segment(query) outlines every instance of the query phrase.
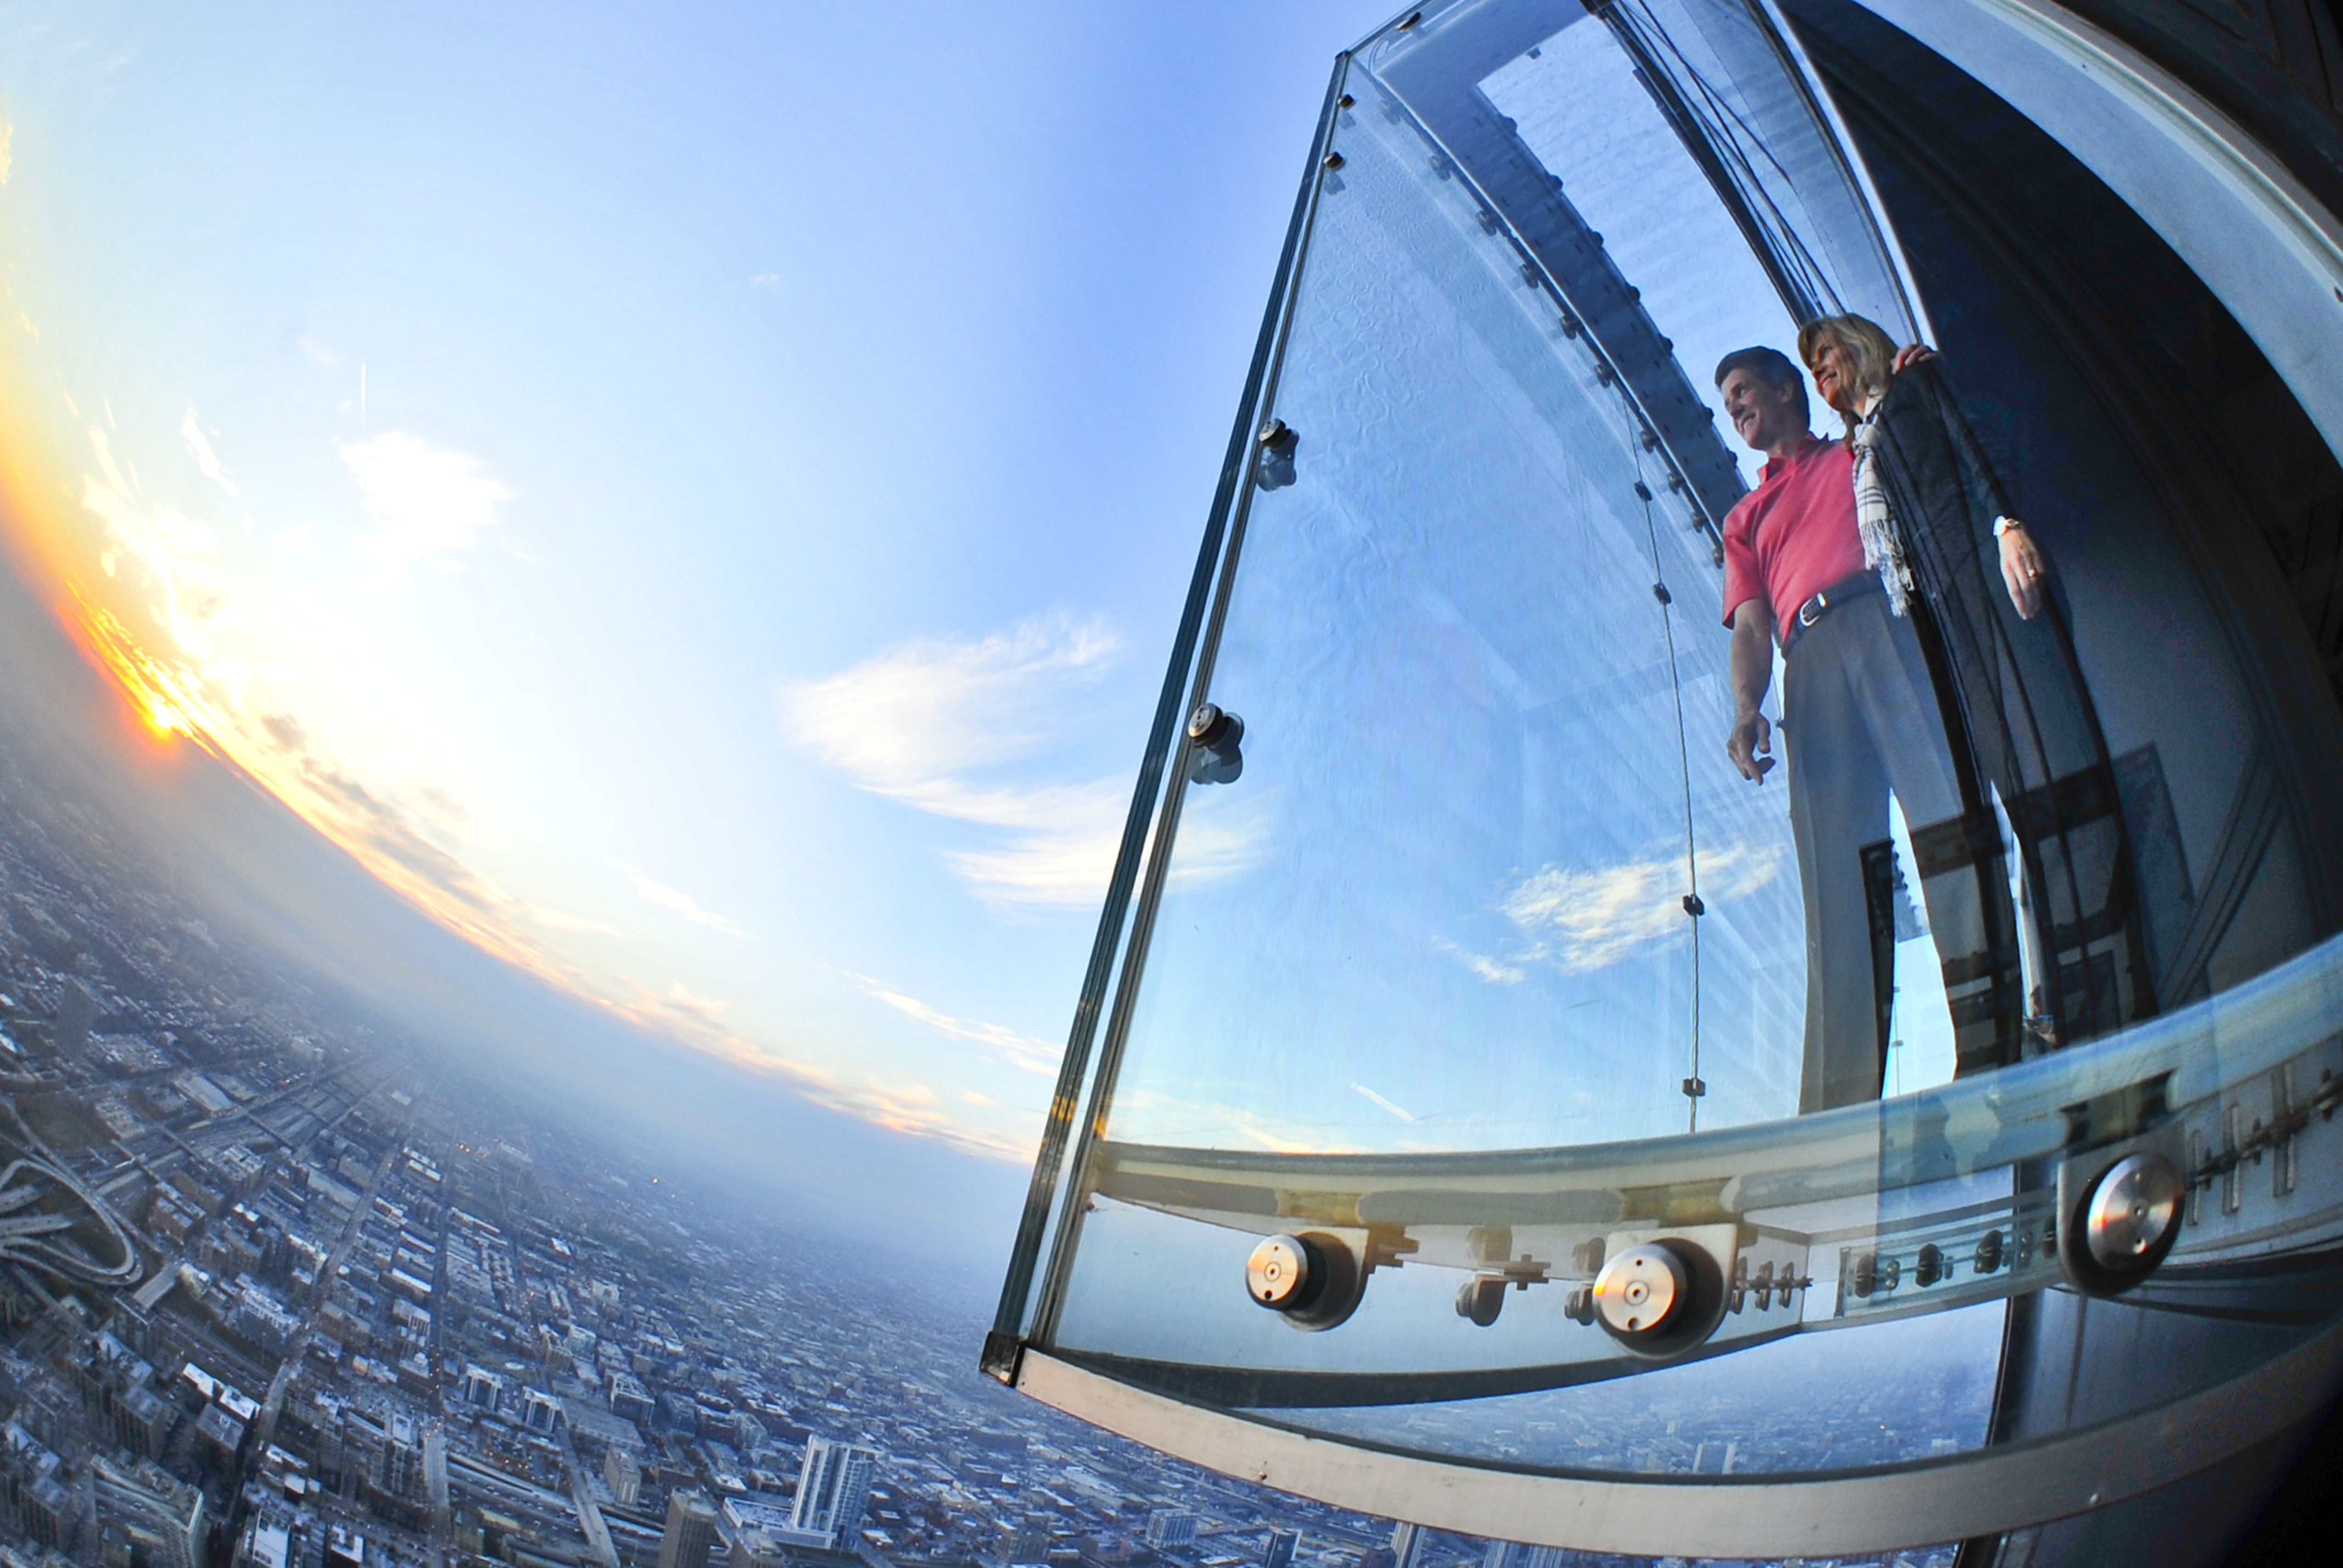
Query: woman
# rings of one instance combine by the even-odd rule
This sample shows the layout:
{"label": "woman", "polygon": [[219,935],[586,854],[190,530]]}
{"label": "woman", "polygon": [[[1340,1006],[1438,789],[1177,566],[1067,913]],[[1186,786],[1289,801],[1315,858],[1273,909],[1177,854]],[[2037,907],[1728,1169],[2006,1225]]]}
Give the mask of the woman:
{"label": "woman", "polygon": [[[1960,511],[1962,519],[1989,506],[2001,573],[2014,608],[2027,621],[2038,615],[2046,571],[2038,546],[2014,512],[2000,481],[1933,367],[1914,375],[1935,358],[1931,351],[1916,346],[1898,353],[1885,329],[1860,315],[1844,315],[1810,321],[1799,333],[1798,348],[1825,401],[1842,415],[1855,455],[1859,527],[1864,534],[1868,564],[1883,572],[1883,585],[1901,611],[1911,582],[1907,561],[1896,559],[1897,540],[1889,523],[1877,458],[1882,443],[1897,449],[1896,460],[1906,486],[1941,489],[1946,478],[1959,485],[1961,505],[1950,506],[1946,496],[1914,493],[1921,516],[1914,524]],[[1942,437],[1942,452],[1923,453],[1932,437]],[[1893,417],[1885,405],[1900,387]],[[1935,457],[1936,463],[1916,461],[1921,456]]]}
{"label": "woman", "polygon": [[[2123,824],[2103,737],[2049,583],[2046,560],[1926,349],[1896,354],[1888,335],[1865,317],[1838,315],[1802,327],[1797,346],[1822,397],[1843,416],[1853,452],[1858,532],[1896,612],[1911,616],[1936,681],[1966,809],[1954,822],[1911,825],[1923,882],[1975,879],[1980,919],[1965,932],[1936,932],[1954,1014],[1960,1072],[2016,1059],[2026,1039],[2054,1044],[2103,1031],[2140,1010],[2151,1010]],[[2012,921],[2002,849],[2002,819],[2016,834],[2023,864],[2024,920]]]}

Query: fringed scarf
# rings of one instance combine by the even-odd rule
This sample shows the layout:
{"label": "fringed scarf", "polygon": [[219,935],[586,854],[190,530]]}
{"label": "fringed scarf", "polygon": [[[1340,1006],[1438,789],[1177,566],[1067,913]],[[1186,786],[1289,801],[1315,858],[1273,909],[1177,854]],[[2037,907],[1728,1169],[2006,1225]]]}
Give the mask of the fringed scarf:
{"label": "fringed scarf", "polygon": [[1879,436],[1878,417],[1882,400],[1875,401],[1870,411],[1856,422],[1850,438],[1854,453],[1853,478],[1857,528],[1862,541],[1866,567],[1877,571],[1894,615],[1906,615],[1908,596],[1914,581],[1887,499],[1875,450]]}

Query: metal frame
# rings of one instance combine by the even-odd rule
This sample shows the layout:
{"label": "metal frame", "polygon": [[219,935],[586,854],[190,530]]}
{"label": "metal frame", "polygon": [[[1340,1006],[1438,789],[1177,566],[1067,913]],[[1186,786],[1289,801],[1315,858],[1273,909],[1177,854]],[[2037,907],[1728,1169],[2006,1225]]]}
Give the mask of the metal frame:
{"label": "metal frame", "polygon": [[1629,1480],[1501,1469],[1464,1458],[1433,1459],[1313,1435],[1268,1420],[1234,1415],[1130,1387],[1035,1350],[1025,1354],[1015,1387],[1069,1414],[1221,1473],[1373,1515],[1401,1508],[1417,1524],[1528,1543],[1634,1554],[1743,1558],[1804,1557],[1940,1544],[2065,1517],[2142,1493],[2219,1463],[2319,1415],[2343,1371],[2343,1325],[2333,1325],[2307,1343],[2227,1383],[2115,1422],[2042,1440],[1877,1471]]}

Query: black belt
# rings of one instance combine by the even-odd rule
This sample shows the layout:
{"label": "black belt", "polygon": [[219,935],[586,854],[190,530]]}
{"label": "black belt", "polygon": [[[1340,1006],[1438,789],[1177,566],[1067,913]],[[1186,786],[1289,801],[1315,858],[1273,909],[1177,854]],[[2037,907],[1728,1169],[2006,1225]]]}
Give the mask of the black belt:
{"label": "black belt", "polygon": [[1845,602],[1870,594],[1885,592],[1876,572],[1867,570],[1841,580],[1816,593],[1804,602],[1781,627],[1781,649],[1785,658],[1797,640],[1829,610]]}

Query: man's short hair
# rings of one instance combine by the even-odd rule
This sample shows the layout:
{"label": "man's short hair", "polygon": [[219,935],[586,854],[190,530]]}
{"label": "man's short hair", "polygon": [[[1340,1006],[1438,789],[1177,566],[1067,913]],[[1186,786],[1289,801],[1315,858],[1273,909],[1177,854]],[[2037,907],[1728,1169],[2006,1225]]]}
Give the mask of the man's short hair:
{"label": "man's short hair", "polygon": [[1802,374],[1795,361],[1782,352],[1770,347],[1757,346],[1735,350],[1728,354],[1717,364],[1714,383],[1720,387],[1734,371],[1743,369],[1750,370],[1762,383],[1777,387],[1793,383],[1803,385]]}
{"label": "man's short hair", "polygon": [[1806,418],[1809,407],[1805,380],[1798,365],[1786,355],[1770,347],[1755,346],[1729,352],[1719,361],[1714,380],[1720,388],[1727,377],[1736,370],[1747,370],[1762,383],[1776,389],[1787,386],[1796,390],[1801,419]]}

